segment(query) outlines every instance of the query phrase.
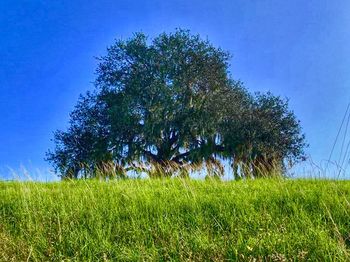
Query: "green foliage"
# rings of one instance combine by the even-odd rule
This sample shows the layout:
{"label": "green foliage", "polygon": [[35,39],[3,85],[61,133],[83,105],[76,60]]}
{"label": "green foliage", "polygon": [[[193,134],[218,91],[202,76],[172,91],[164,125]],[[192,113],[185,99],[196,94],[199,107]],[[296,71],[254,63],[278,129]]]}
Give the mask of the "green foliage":
{"label": "green foliage", "polygon": [[350,218],[349,214],[350,188],[350,181],[294,180],[250,180],[223,182],[216,180],[199,181],[184,179],[130,180],[104,182],[91,180],[74,181],[54,183],[34,183],[4,182],[0,183],[0,261],[175,261],[349,261],[350,244],[349,240]]}
{"label": "green foliage", "polygon": [[[288,109],[287,102],[270,94],[260,95],[252,95],[243,87],[242,83],[231,79],[228,69],[229,54],[183,29],[171,34],[161,34],[150,43],[144,34],[139,33],[129,40],[119,41],[107,49],[107,54],[99,59],[95,84],[95,91],[82,96],[71,116],[69,129],[65,132],[57,131],[54,138],[56,149],[48,153],[48,158],[64,178],[95,177],[98,171],[102,169],[102,173],[125,177],[129,169],[141,169],[150,175],[150,169],[139,167],[152,164],[161,165],[164,171],[175,165],[179,167],[205,165],[216,169],[218,175],[222,174],[222,160],[226,159],[231,162],[238,176],[258,176],[257,167],[271,170],[274,165],[284,168],[286,160],[295,161],[300,160],[303,155],[304,138],[301,133],[299,123],[292,112]],[[169,176],[175,173],[165,172]]]}

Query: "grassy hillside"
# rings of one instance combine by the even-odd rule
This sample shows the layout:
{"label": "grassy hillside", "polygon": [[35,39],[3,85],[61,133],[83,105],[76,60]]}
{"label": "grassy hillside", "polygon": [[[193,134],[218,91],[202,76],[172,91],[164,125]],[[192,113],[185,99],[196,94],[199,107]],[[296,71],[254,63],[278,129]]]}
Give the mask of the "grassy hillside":
{"label": "grassy hillside", "polygon": [[128,180],[109,182],[87,181],[48,183],[32,183],[4,182],[0,183],[0,261],[60,261],[64,260],[85,261],[104,261],[113,260],[124,261],[193,260],[197,261],[210,260],[216,261],[229,260],[252,261],[287,261],[292,260],[349,261],[350,243],[350,181],[298,180],[264,180],[232,182],[179,180]]}

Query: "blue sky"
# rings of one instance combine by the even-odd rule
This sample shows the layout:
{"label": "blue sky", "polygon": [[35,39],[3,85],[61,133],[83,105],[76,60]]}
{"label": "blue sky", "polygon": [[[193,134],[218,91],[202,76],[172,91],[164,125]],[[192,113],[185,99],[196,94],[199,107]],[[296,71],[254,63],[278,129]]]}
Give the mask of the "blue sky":
{"label": "blue sky", "polygon": [[127,38],[134,32],[142,31],[152,37],[179,27],[208,38],[215,45],[233,53],[231,71],[234,78],[242,80],[248,89],[255,91],[269,91],[290,99],[290,105],[300,120],[310,146],[307,151],[317,162],[328,157],[346,107],[350,100],[350,1],[344,0],[333,1],[325,0],[295,0],[291,1],[271,0],[179,1],[112,1],[102,0],[96,1],[64,0],[60,1],[2,0],[0,6],[0,171],[8,167],[17,168],[21,165],[31,168],[45,169],[50,166],[43,160],[46,150],[53,146],[51,141],[53,130],[66,128],[69,113],[73,108],[79,94],[93,88],[94,72],[96,65],[95,56],[103,55],[107,46],[113,43],[114,39]]}

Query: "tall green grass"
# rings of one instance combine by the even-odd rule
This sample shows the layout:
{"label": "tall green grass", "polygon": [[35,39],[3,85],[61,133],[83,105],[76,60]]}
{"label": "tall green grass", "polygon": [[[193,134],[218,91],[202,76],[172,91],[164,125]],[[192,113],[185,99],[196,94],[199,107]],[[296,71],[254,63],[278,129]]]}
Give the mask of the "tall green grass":
{"label": "tall green grass", "polygon": [[0,183],[0,261],[7,261],[177,261],[221,261],[225,260],[254,261],[349,261],[350,243],[350,181],[306,180],[250,180],[223,182],[215,180],[201,181],[181,179],[170,179],[148,180],[122,180],[105,182],[97,181],[72,181],[51,183],[7,182]]}

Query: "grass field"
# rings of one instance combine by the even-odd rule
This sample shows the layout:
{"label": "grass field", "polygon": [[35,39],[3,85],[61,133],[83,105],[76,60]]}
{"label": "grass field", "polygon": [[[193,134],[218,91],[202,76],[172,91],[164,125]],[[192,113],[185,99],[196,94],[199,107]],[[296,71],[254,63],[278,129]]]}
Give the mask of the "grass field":
{"label": "grass field", "polygon": [[230,182],[183,180],[130,180],[103,182],[99,181],[85,181],[42,183],[18,182],[0,182],[0,261],[169,261],[222,261],[226,260],[253,261],[350,261],[350,181],[304,180],[263,180]]}

